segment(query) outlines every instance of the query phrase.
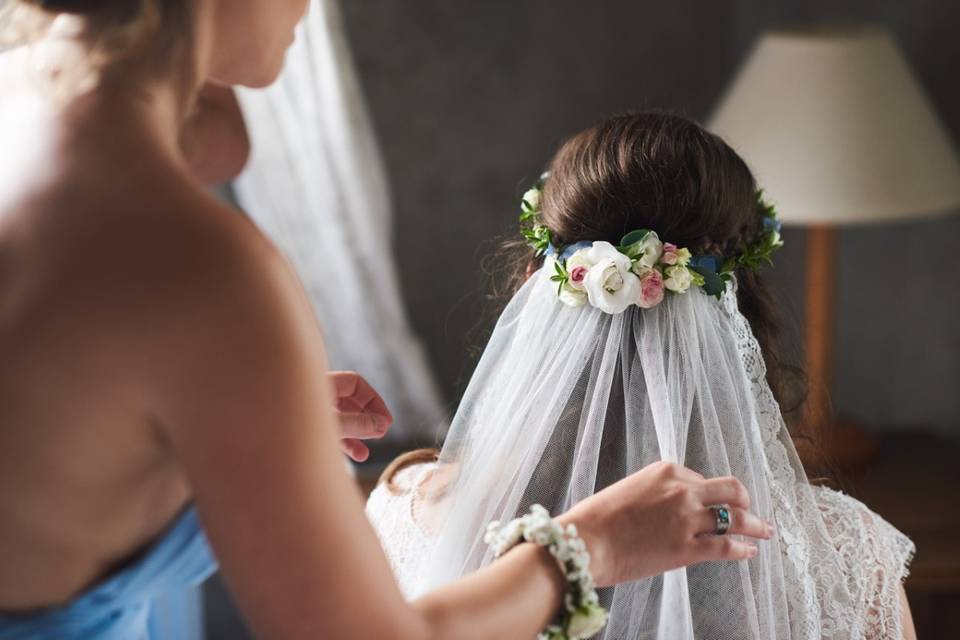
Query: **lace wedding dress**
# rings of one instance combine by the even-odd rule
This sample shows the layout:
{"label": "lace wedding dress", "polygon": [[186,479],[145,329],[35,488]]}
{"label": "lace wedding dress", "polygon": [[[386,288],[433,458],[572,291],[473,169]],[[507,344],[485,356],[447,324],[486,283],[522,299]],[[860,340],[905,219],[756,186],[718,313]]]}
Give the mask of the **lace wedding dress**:
{"label": "lace wedding dress", "polygon": [[373,492],[366,507],[405,594],[411,598],[488,563],[492,558],[481,540],[487,521],[509,519],[539,502],[556,514],[610,483],[660,458],[678,461],[709,477],[733,473],[749,488],[755,512],[775,523],[777,536],[761,544],[757,558],[739,563],[707,563],[601,591],[601,602],[610,610],[610,621],[599,638],[852,640],[901,637],[901,584],[914,549],[912,542],[864,505],[845,494],[809,485],[767,381],[764,360],[746,318],[738,310],[734,282],[720,301],[695,291],[671,297],[654,309],[631,308],[614,317],[590,308],[573,309],[557,302],[554,282],[542,271],[527,282],[504,311],[464,397],[437,463],[403,468],[390,487],[381,484]]}

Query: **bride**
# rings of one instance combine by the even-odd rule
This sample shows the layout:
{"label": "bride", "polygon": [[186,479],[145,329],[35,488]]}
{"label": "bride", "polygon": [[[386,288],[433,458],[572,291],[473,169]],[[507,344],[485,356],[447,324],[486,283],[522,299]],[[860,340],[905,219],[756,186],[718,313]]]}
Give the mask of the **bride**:
{"label": "bride", "polygon": [[[756,513],[774,523],[775,536],[751,559],[729,564],[707,563],[600,590],[598,604],[610,612],[600,638],[833,639],[914,637],[912,620],[901,586],[914,544],[854,498],[809,484],[781,414],[799,387],[777,354],[778,324],[769,291],[757,270],[781,244],[774,208],[763,202],[748,167],[722,140],[683,118],[654,112],[613,117],[571,138],[556,154],[545,177],[523,200],[523,233],[529,246],[517,262],[518,287],[498,323],[464,397],[441,452],[417,451],[393,462],[366,507],[406,596],[411,598],[487,564],[496,555],[484,544],[483,523],[514,518],[538,503],[559,512],[653,461],[677,461],[708,477],[733,474],[747,486]],[[718,509],[715,521],[701,527],[721,536],[744,515],[739,509]],[[557,627],[541,637],[562,637]],[[667,523],[647,522],[653,532]]]}

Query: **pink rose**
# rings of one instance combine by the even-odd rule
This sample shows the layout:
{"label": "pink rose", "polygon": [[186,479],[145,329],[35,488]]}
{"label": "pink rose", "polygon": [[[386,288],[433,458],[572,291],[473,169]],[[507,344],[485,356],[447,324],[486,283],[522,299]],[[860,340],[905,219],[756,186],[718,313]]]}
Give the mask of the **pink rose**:
{"label": "pink rose", "polygon": [[664,294],[664,282],[661,274],[657,269],[652,269],[641,276],[639,301],[636,303],[642,308],[651,308],[657,305],[663,300]]}
{"label": "pink rose", "polygon": [[678,251],[677,246],[671,243],[663,243],[663,252],[660,259],[660,262],[667,265],[675,265],[678,260],[677,250]]}
{"label": "pink rose", "polygon": [[589,269],[586,265],[578,265],[569,270],[569,281],[572,286],[578,289],[583,289],[585,280]]}

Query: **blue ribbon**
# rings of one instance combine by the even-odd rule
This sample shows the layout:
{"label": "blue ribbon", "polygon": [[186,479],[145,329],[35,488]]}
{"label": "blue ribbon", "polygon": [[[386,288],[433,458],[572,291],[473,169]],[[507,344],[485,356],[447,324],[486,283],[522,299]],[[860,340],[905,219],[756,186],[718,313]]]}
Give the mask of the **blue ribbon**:
{"label": "blue ribbon", "polygon": [[689,267],[704,268],[708,269],[716,273],[720,272],[720,266],[718,258],[712,255],[698,255],[691,258],[688,264]]}
{"label": "blue ribbon", "polygon": [[570,258],[573,254],[582,249],[590,248],[594,243],[591,241],[581,241],[565,247],[559,253],[556,248],[551,243],[548,247],[544,255],[547,257],[552,257],[561,262],[562,262]]}

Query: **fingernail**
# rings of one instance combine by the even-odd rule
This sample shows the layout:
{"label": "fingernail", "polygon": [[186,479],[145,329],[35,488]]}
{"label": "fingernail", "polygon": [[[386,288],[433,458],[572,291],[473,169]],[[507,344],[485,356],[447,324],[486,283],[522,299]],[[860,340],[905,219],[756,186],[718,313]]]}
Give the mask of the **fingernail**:
{"label": "fingernail", "polygon": [[752,558],[756,556],[758,552],[758,548],[755,546],[751,545],[749,549],[748,550],[748,554],[747,554],[749,558]]}
{"label": "fingernail", "polygon": [[774,527],[771,523],[767,522],[766,524],[767,538],[771,538],[775,535],[775,531]]}

